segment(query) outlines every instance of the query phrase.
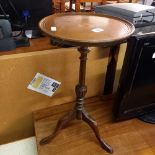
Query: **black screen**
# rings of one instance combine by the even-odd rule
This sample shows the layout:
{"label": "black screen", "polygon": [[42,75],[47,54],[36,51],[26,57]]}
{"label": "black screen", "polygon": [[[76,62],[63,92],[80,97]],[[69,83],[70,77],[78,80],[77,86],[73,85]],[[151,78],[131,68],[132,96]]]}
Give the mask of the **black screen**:
{"label": "black screen", "polygon": [[3,34],[2,27],[0,27],[0,39],[3,39]]}
{"label": "black screen", "polygon": [[155,110],[155,56],[155,34],[150,34],[145,35],[133,37],[129,40],[128,46],[125,57],[121,75],[120,79],[119,86],[117,93],[117,97],[115,107],[115,119],[119,120],[124,119],[126,119],[148,113]]}

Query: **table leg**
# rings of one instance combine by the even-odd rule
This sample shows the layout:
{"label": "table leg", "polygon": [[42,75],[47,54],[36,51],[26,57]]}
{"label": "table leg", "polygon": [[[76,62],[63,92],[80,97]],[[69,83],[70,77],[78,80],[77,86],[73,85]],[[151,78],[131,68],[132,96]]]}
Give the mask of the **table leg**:
{"label": "table leg", "polygon": [[48,136],[44,138],[40,141],[40,145],[42,145],[50,143],[55,136],[56,138],[56,136],[60,131],[61,129],[67,125],[70,121],[74,120],[76,115],[76,111],[74,110],[70,112],[69,112],[63,116],[63,117],[59,119],[56,126],[54,131],[53,132],[53,133]]}
{"label": "table leg", "polygon": [[46,144],[50,142],[59,132],[64,126],[74,119],[79,119],[85,121],[93,130],[102,148],[108,152],[109,153],[113,153],[113,152],[112,148],[101,139],[97,124],[88,114],[85,110],[84,107],[84,103],[85,95],[87,91],[87,87],[85,84],[86,67],[87,55],[89,51],[88,47],[82,47],[78,48],[78,50],[80,53],[81,54],[80,59],[80,64],[79,77],[79,81],[76,87],[75,86],[76,98],[76,103],[74,109],[70,112],[65,115],[59,120],[53,133],[50,135],[44,138],[40,141],[40,144]]}
{"label": "table leg", "polygon": [[77,110],[77,119],[82,119],[84,121],[91,127],[95,134],[102,148],[106,150],[107,152],[112,153],[113,153],[113,149],[101,139],[97,124],[89,115],[85,110],[84,107],[84,98],[87,91],[87,86],[85,85],[86,67],[87,55],[89,51],[88,47],[81,47],[77,50],[81,53],[80,60],[80,65],[79,78],[79,82],[77,86],[76,87],[76,93],[77,97],[75,109]]}
{"label": "table leg", "polygon": [[106,150],[107,152],[112,153],[113,153],[113,150],[110,145],[109,145],[105,142],[104,142],[103,138],[102,140],[98,129],[97,122],[92,119],[87,112],[83,112],[83,115],[82,120],[83,120],[91,127],[95,134],[95,135],[99,142],[102,148]]}

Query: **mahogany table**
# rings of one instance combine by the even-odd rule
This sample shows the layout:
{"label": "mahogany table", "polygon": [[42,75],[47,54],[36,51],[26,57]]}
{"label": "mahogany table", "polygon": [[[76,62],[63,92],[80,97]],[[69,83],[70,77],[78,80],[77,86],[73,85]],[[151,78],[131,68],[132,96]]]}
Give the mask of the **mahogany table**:
{"label": "mahogany table", "polygon": [[48,143],[55,137],[64,126],[74,119],[79,119],[84,121],[91,127],[95,134],[102,148],[108,152],[112,154],[113,150],[110,145],[109,145],[102,139],[101,139],[97,124],[89,115],[86,111],[84,107],[85,95],[87,91],[87,86],[85,85],[86,67],[87,55],[89,51],[88,47],[93,46],[109,46],[114,45],[123,41],[133,33],[135,29],[133,25],[125,20],[110,16],[91,13],[61,13],[55,14],[44,18],[40,21],[39,25],[42,31],[46,33],[62,43],[68,43],[73,45],[78,46],[78,50],[81,54],[80,58],[79,81],[75,88],[76,96],[76,101],[74,109],[65,115],[59,120],[53,133],[47,137],[43,138],[40,142],[41,145]]}

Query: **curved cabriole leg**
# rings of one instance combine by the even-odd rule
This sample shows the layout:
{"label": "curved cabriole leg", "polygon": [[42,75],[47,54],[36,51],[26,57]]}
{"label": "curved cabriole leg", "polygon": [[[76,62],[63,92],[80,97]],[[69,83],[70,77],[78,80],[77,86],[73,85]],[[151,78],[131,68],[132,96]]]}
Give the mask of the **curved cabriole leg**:
{"label": "curved cabriole leg", "polygon": [[108,152],[109,153],[113,153],[113,151],[112,147],[104,142],[104,140],[102,140],[98,129],[97,123],[89,116],[87,112],[84,111],[82,114],[82,120],[84,120],[93,130],[95,134],[95,135],[99,142],[102,148]]}
{"label": "curved cabriole leg", "polygon": [[58,121],[55,129],[53,133],[50,135],[44,138],[40,141],[40,145],[49,144],[47,143],[51,142],[54,137],[58,134],[61,129],[71,121],[74,119],[75,119],[76,114],[74,110],[70,112],[65,115],[60,119]]}
{"label": "curved cabriole leg", "polygon": [[46,144],[50,142],[59,132],[62,128],[72,120],[75,119],[81,119],[85,121],[93,130],[102,148],[108,152],[109,153],[113,153],[113,149],[101,139],[97,125],[97,124],[88,114],[84,109],[84,103],[85,95],[87,91],[87,87],[85,84],[86,67],[87,55],[89,51],[88,47],[84,47],[82,46],[77,50],[79,51],[81,55],[80,56],[80,61],[79,78],[79,82],[76,87],[76,90],[75,88],[77,99],[76,97],[76,102],[74,110],[70,112],[63,117],[59,120],[55,129],[53,133],[47,137],[43,138],[40,142],[40,144]]}

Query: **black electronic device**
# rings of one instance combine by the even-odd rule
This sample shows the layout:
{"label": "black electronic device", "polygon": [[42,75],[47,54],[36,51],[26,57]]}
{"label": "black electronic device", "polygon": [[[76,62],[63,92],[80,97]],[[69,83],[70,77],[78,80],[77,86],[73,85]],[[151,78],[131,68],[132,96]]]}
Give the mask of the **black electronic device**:
{"label": "black electronic device", "polygon": [[[0,10],[0,14],[7,15],[9,15],[9,18],[12,25],[12,29],[15,30],[33,30],[37,32],[38,32],[38,23],[42,18],[51,14],[52,14],[52,1],[50,0],[0,0],[0,4],[1,8]],[[35,34],[37,33],[33,33],[31,34]],[[37,34],[38,36],[38,33]]]}
{"label": "black electronic device", "polygon": [[[128,44],[126,54],[125,56],[121,74],[118,88],[116,97],[116,101],[114,105],[114,116],[115,120],[122,120],[144,115],[149,116],[150,113],[154,113],[155,111],[155,32],[133,36],[128,40]],[[155,121],[155,113],[151,119]]]}
{"label": "black electronic device", "polygon": [[12,34],[11,25],[9,21],[5,19],[0,19],[0,51],[12,50],[16,48],[16,45],[12,37]]}

